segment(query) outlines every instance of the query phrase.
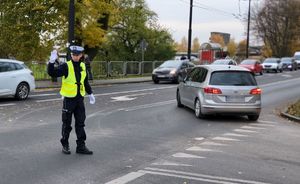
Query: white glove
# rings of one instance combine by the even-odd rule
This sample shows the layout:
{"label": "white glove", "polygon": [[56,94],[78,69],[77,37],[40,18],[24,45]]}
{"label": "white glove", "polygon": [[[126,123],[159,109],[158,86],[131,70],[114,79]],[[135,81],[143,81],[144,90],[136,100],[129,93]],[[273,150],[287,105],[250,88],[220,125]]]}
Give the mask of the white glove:
{"label": "white glove", "polygon": [[49,63],[53,63],[58,59],[58,55],[57,50],[53,50],[51,53],[49,61]]}
{"label": "white glove", "polygon": [[89,103],[91,104],[95,104],[95,98],[93,94],[89,94],[91,95],[88,95],[89,99]]}

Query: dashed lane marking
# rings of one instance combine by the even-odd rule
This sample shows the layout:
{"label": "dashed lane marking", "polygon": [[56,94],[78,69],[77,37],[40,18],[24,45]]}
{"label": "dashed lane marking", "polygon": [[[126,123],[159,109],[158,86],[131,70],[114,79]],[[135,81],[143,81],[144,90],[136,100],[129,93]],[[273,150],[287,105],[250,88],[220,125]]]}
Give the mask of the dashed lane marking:
{"label": "dashed lane marking", "polygon": [[250,137],[247,135],[240,134],[232,133],[226,133],[222,135],[227,136],[241,137]]}
{"label": "dashed lane marking", "polygon": [[206,157],[203,157],[195,155],[183,153],[176,153],[172,155],[173,157],[178,158],[196,158],[203,159]]}
{"label": "dashed lane marking", "polygon": [[269,127],[274,127],[276,125],[268,124],[251,124],[251,126],[256,126]]}
{"label": "dashed lane marking", "polygon": [[241,129],[236,129],[233,131],[237,132],[248,133],[259,133],[256,131],[249,130]]}
{"label": "dashed lane marking", "polygon": [[210,149],[207,149],[196,146],[192,146],[194,147],[187,148],[186,151],[192,151],[207,152],[222,152],[222,151]]}
{"label": "dashed lane marking", "polygon": [[215,137],[213,138],[212,139],[212,140],[219,141],[239,141],[241,140],[229,138],[223,137]]}
{"label": "dashed lane marking", "polygon": [[259,122],[269,124],[277,124],[277,122],[271,121],[260,120]]}
{"label": "dashed lane marking", "polygon": [[194,140],[201,141],[205,139],[204,137],[198,137],[193,139],[196,139]]}
{"label": "dashed lane marking", "polygon": [[42,94],[28,95],[31,97],[38,97],[51,96],[55,96],[59,94],[57,93],[49,93],[47,94]]}
{"label": "dashed lane marking", "polygon": [[125,184],[138,178],[146,174],[147,173],[139,172],[133,172],[129,173],[121,177],[106,183],[104,184]]}
{"label": "dashed lane marking", "polygon": [[173,162],[163,161],[165,162],[159,162],[153,163],[150,165],[163,166],[179,166],[192,167],[192,165],[186,164],[175,163]]}
{"label": "dashed lane marking", "polygon": [[201,143],[201,145],[212,146],[228,146],[225,144],[217,143],[209,141],[204,141],[206,142]]}
{"label": "dashed lane marking", "polygon": [[0,104],[0,107],[13,106],[17,104],[14,103],[10,103],[6,104]]}
{"label": "dashed lane marking", "polygon": [[247,126],[243,126],[240,128],[245,129],[250,129],[263,130],[267,128],[258,127],[248,126]]}
{"label": "dashed lane marking", "polygon": [[228,184],[240,183],[249,184],[268,184],[268,183],[256,181],[239,179],[233,178],[223,177],[211,175],[201,174],[196,173],[188,172],[173,170],[162,169],[156,168],[147,167],[143,169],[145,170],[138,171],[144,173],[153,174],[164,175],[164,174],[175,177],[189,179],[195,180],[204,181],[215,183]]}

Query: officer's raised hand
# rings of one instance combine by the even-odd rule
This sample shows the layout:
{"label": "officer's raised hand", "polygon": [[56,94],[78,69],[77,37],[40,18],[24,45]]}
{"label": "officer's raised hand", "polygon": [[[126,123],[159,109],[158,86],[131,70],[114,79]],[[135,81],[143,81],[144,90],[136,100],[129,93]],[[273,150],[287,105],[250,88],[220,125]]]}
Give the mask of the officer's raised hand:
{"label": "officer's raised hand", "polygon": [[49,63],[55,63],[55,62],[58,58],[58,54],[57,50],[53,50],[51,53],[49,61]]}
{"label": "officer's raised hand", "polygon": [[89,94],[91,95],[88,95],[89,99],[89,103],[91,104],[95,104],[95,98],[93,94]]}

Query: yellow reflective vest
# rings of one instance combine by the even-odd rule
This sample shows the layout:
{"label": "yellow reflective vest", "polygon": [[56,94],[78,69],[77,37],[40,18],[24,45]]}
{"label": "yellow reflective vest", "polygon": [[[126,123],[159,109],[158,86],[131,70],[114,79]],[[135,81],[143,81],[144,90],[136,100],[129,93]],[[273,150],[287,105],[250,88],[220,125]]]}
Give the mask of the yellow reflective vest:
{"label": "yellow reflective vest", "polygon": [[[72,61],[67,61],[68,71],[68,75],[66,79],[64,75],[62,78],[62,86],[60,92],[61,95],[65,97],[69,97],[71,98],[76,96],[77,94],[77,89],[78,87],[75,74],[74,67]],[[81,61],[80,66],[82,69],[81,73],[80,86],[80,92],[81,96],[85,96],[85,90],[84,81],[86,77],[86,67],[84,63],[82,62]]]}

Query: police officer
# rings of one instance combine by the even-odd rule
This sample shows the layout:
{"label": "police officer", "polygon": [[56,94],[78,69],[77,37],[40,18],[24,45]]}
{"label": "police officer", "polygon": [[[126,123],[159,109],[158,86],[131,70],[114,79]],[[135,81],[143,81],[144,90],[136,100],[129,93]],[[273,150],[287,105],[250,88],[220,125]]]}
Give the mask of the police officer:
{"label": "police officer", "polygon": [[64,97],[63,101],[62,118],[62,137],[60,141],[62,145],[62,152],[65,154],[71,154],[68,140],[70,133],[72,129],[71,125],[72,119],[72,115],[74,115],[75,121],[75,130],[77,137],[76,143],[77,143],[76,153],[81,154],[88,154],[90,155],[94,153],[88,149],[85,144],[86,138],[86,134],[84,129],[86,116],[85,114],[84,97],[86,92],[89,97],[90,104],[95,104],[95,99],[91,87],[88,81],[86,67],[83,61],[83,47],[77,46],[70,46],[71,57],[72,59],[61,65],[56,68],[54,66],[55,60],[58,60],[58,55],[57,50],[52,50],[48,66],[48,74],[53,77],[62,77],[62,84],[60,94]]}

